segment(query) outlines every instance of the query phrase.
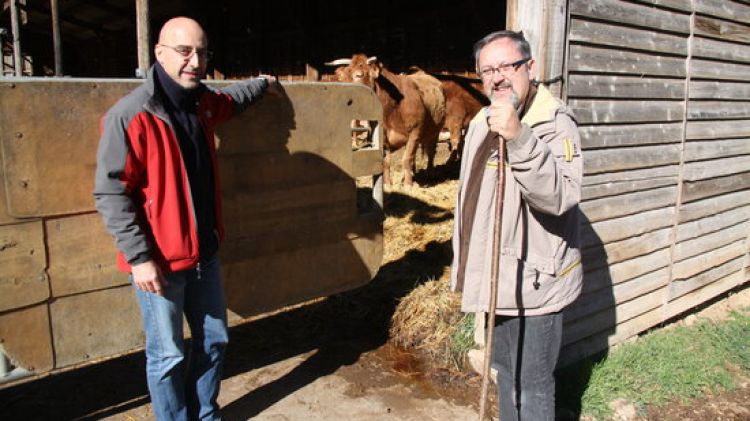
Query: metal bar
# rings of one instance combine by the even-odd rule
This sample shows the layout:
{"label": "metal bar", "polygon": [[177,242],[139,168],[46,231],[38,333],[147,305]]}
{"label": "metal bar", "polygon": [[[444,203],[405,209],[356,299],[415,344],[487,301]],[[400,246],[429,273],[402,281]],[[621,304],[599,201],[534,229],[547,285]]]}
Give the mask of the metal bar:
{"label": "metal bar", "polygon": [[149,67],[150,67],[150,39],[149,16],[149,0],[136,0],[136,15],[137,37],[138,63],[138,67],[136,73],[137,77],[145,77]]}
{"label": "metal bar", "polygon": [[51,19],[52,23],[53,41],[55,72],[55,76],[63,76],[62,47],[61,32],[59,16],[59,7],[58,0],[50,0]]}
{"label": "metal bar", "polygon": [[19,77],[23,76],[23,64],[21,50],[19,21],[18,8],[16,0],[10,0],[11,25],[13,40],[13,45],[14,67],[15,75]]}

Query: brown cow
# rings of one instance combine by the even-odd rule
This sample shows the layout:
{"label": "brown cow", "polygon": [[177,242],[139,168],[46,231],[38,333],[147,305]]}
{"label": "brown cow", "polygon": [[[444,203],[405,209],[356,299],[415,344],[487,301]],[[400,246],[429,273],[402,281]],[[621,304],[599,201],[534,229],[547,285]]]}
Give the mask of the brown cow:
{"label": "brown cow", "polygon": [[468,128],[470,122],[483,106],[489,105],[489,101],[482,92],[482,87],[481,82],[476,80],[459,76],[449,75],[433,75],[442,82],[441,83],[446,99],[446,117],[444,127],[450,131],[450,136],[451,154],[449,160],[460,160],[460,156],[463,142],[464,129]]}
{"label": "brown cow", "polygon": [[412,66],[409,70],[413,74],[428,74],[440,80],[446,101],[446,115],[444,126],[450,133],[450,145],[451,153],[448,161],[460,161],[460,155],[463,144],[464,129],[468,128],[469,123],[482,107],[489,105],[489,101],[483,92],[481,81],[477,79],[447,74],[436,74],[428,73],[416,66]]}
{"label": "brown cow", "polygon": [[340,59],[326,64],[336,66],[346,65],[346,67],[338,69],[336,73],[340,80],[364,84],[374,90],[383,106],[384,116],[384,145],[385,155],[383,167],[384,184],[391,185],[390,168],[390,154],[405,146],[402,162],[404,175],[403,184],[408,187],[413,184],[414,160],[417,148],[420,144],[428,158],[427,169],[431,170],[434,164],[438,136],[445,120],[445,98],[439,81],[430,75],[398,75],[393,73],[374,57],[369,58],[363,54],[356,54],[350,59]]}

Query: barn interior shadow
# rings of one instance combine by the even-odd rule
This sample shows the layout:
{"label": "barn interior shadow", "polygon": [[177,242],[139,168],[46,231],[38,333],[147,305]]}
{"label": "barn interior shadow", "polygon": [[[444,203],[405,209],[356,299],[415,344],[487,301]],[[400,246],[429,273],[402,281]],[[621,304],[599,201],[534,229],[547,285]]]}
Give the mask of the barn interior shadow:
{"label": "barn interior shadow", "polygon": [[616,304],[613,289],[613,283],[607,262],[608,258],[603,242],[594,230],[590,222],[581,211],[580,228],[582,247],[582,260],[584,271],[583,290],[578,299],[565,310],[564,317],[563,346],[560,358],[561,363],[556,371],[557,421],[579,420],[582,410],[582,399],[588,387],[595,364],[608,356],[608,338],[614,333],[617,322],[615,310]]}
{"label": "barn interior shadow", "polygon": [[[417,171],[414,176],[414,181],[424,187],[429,187],[438,185],[450,180],[456,180],[459,178],[460,160],[456,159],[448,159],[440,163],[436,160],[434,168],[430,170],[423,168]],[[448,148],[448,145],[439,144],[438,147],[444,147]]]}

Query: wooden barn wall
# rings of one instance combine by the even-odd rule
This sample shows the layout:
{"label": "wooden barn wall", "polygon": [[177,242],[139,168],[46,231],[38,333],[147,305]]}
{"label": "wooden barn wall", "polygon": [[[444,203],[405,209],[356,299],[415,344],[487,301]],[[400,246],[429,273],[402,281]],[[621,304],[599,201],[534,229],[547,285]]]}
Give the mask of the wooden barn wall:
{"label": "wooden barn wall", "polygon": [[585,163],[582,209],[584,223],[582,227],[585,278],[582,296],[565,314],[564,363],[609,348],[748,280],[748,221],[750,214],[750,3],[726,0],[569,0],[567,73],[564,93],[579,119]]}

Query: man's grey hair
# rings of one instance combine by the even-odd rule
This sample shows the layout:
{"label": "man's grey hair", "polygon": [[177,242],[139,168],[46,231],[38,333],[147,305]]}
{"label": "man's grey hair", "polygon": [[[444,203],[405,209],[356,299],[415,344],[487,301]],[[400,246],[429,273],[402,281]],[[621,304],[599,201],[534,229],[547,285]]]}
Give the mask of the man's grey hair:
{"label": "man's grey hair", "polygon": [[511,40],[522,55],[524,59],[531,58],[531,48],[529,43],[524,36],[522,31],[517,31],[502,30],[500,31],[492,32],[481,39],[474,44],[473,51],[475,62],[475,66],[478,70],[478,65],[479,55],[481,51],[485,46],[494,41],[501,38],[507,38]]}

